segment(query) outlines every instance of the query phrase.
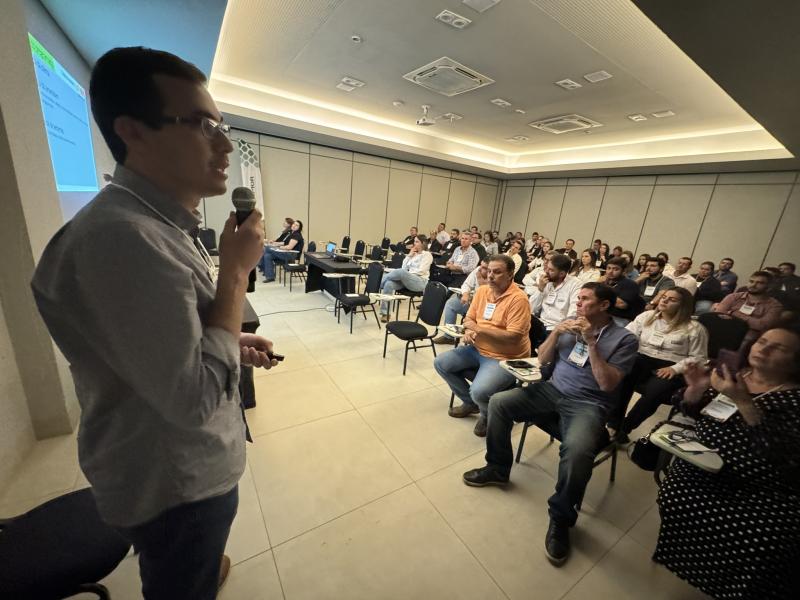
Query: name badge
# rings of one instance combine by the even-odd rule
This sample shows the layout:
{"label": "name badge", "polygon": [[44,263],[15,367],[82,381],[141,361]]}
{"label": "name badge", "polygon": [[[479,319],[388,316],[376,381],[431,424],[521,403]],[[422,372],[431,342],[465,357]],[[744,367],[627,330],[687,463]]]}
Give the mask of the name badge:
{"label": "name badge", "polygon": [[483,319],[487,320],[491,320],[496,308],[496,303],[487,303],[483,315]]}
{"label": "name badge", "polygon": [[555,291],[550,291],[552,292],[549,292],[544,301],[545,303],[549,305],[553,305],[555,303],[557,295]]}
{"label": "name badge", "polygon": [[656,286],[652,285],[648,285],[645,289],[644,296],[654,296],[656,292]]}
{"label": "name badge", "polygon": [[649,342],[652,345],[660,347],[664,345],[665,336],[663,332],[654,331],[650,337]]}
{"label": "name badge", "polygon": [[746,315],[750,315],[754,312],[755,306],[746,304],[745,304],[738,309],[742,314]]}
{"label": "name badge", "polygon": [[598,260],[594,262],[596,267],[601,267],[602,263],[602,261],[601,260]]}
{"label": "name badge", "polygon": [[705,415],[720,422],[726,422],[730,417],[738,412],[738,408],[732,400],[723,394],[718,394],[708,405],[701,410],[701,414]]}
{"label": "name badge", "polygon": [[589,357],[588,345],[582,341],[577,341],[568,358],[568,362],[575,364],[576,366],[583,367],[586,363]]}

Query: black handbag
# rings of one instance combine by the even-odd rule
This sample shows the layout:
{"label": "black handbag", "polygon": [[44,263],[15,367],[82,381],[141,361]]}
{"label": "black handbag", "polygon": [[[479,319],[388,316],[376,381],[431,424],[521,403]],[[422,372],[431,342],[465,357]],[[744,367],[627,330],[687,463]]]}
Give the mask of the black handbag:
{"label": "black handbag", "polygon": [[665,424],[669,424],[677,426],[683,429],[693,429],[687,424],[668,420],[664,420],[656,424],[650,433],[640,438],[630,445],[628,451],[628,455],[632,462],[644,470],[652,472],[656,470],[661,449],[650,440],[652,434]]}

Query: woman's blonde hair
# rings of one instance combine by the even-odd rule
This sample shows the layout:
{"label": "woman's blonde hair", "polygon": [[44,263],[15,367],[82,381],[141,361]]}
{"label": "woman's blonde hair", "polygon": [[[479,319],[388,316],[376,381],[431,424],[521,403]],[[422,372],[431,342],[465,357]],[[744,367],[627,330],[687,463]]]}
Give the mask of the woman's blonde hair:
{"label": "woman's blonde hair", "polygon": [[[694,299],[691,293],[684,288],[676,286],[665,291],[664,293],[673,292],[677,293],[680,297],[680,301],[678,310],[671,322],[667,331],[671,332],[681,328],[691,322],[691,318],[694,310]],[[662,314],[657,306],[652,315],[647,320],[645,324],[648,326],[653,324],[657,318]]]}

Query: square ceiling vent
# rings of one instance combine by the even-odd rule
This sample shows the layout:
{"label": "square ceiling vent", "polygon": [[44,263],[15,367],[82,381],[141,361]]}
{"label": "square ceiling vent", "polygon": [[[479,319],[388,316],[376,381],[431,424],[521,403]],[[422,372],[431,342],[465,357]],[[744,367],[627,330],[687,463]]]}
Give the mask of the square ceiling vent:
{"label": "square ceiling vent", "polygon": [[559,134],[588,129],[603,126],[603,124],[576,114],[571,114],[551,118],[535,122],[529,123],[528,125],[546,132],[555,134]]}
{"label": "square ceiling vent", "polygon": [[464,93],[494,83],[494,80],[447,57],[443,57],[408,73],[402,77],[427,89],[449,97]]}

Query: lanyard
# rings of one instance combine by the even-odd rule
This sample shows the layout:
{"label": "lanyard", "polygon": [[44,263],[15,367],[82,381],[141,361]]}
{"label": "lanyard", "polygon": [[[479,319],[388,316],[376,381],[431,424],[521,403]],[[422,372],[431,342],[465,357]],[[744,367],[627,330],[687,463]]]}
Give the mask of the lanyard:
{"label": "lanyard", "polygon": [[204,246],[198,237],[192,237],[183,229],[144,199],[137,193],[126,187],[111,181],[108,185],[124,190],[157,215],[166,223],[184,235],[191,243],[200,256],[207,268],[209,277],[214,284],[217,280],[217,268]]}

